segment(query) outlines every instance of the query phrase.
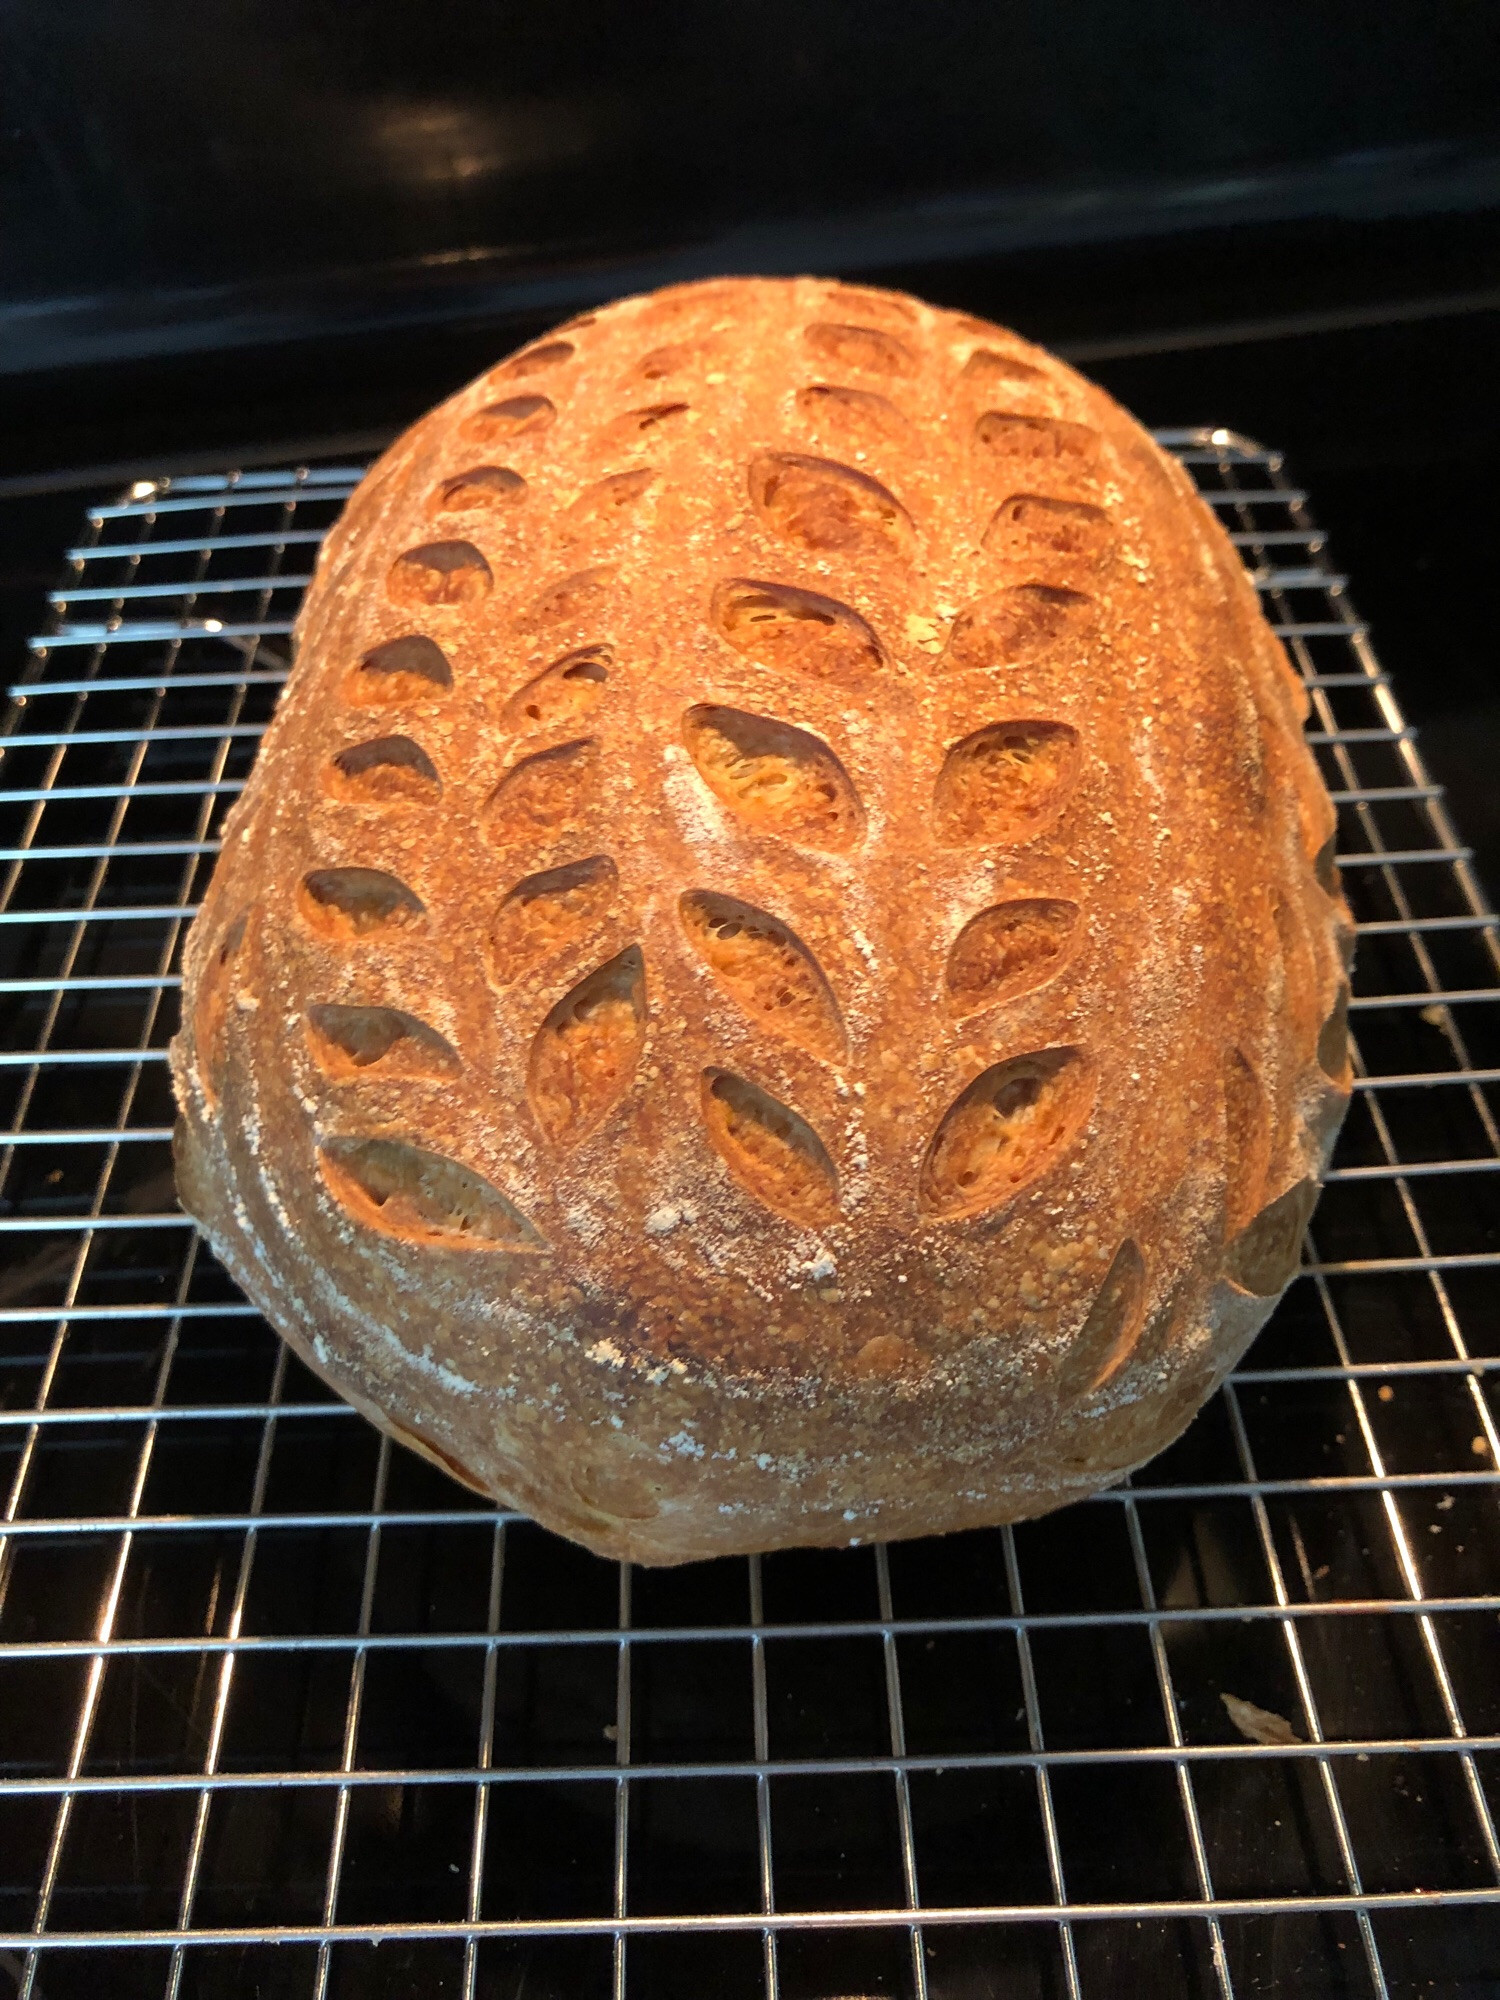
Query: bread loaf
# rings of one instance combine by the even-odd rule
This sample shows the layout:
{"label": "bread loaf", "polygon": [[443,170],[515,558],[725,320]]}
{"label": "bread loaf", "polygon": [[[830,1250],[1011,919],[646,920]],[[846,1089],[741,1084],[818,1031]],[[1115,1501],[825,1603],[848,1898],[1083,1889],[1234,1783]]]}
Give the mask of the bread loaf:
{"label": "bread loaf", "polygon": [[297,660],[186,949],[183,1026],[173,1046],[181,1197],[237,1280],[306,1361],[370,1417],[468,1483],[604,1554],[650,1562],[942,1531],[1035,1515],[1111,1483],[1176,1437],[1243,1350],[1288,1282],[1350,1083],[1345,1027],[1349,925],[1332,866],[1333,810],[1301,733],[1307,702],[1226,536],[1179,467],[1098,388],[1008,331],[895,294],[807,279],[713,281],[620,302],[518,352],[415,425],[372,469],[324,546],[299,624]]}

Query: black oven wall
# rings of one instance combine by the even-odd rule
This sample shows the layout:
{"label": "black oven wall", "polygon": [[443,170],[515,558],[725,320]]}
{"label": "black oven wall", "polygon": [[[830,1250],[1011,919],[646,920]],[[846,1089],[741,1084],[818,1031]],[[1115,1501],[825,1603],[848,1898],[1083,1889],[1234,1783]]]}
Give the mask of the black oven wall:
{"label": "black oven wall", "polygon": [[47,369],[459,320],[544,321],[596,296],[716,268],[890,270],[951,294],[979,258],[992,267],[986,303],[1052,341],[1156,340],[1166,328],[1472,288],[1493,274],[1500,192],[1500,14],[1471,0],[1267,0],[1252,8],[1189,0],[918,0],[561,1],[501,6],[439,0],[12,0],[0,13],[0,371]]}

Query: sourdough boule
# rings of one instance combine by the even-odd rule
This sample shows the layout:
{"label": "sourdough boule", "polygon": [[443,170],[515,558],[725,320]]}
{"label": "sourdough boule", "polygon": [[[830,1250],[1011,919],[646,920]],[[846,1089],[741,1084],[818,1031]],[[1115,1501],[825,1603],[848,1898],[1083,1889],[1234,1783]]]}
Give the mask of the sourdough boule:
{"label": "sourdough boule", "polygon": [[805,279],[704,282],[617,303],[519,351],[415,425],[369,472],[323,547],[298,625],[296,666],[240,802],[186,952],[182,1028],[173,1046],[181,1196],[238,1282],[307,1363],[373,1419],[471,1484],[602,1553],[650,1562],[942,1531],[1035,1515],[1111,1483],[1176,1437],[1246,1346],[1286,1285],[1351,1083],[1345,1032],[1349,923],[1331,863],[1334,813],[1301,730],[1307,702],[1226,535],[1182,471],[1106,394],[1001,328],[891,293]]}

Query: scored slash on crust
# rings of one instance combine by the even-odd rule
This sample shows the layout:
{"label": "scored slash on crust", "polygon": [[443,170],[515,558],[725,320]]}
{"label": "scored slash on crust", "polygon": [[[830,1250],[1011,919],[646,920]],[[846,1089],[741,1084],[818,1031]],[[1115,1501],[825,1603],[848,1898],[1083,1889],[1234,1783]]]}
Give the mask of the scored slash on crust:
{"label": "scored slash on crust", "polygon": [[871,626],[850,607],[819,593],[775,582],[731,579],[715,587],[710,616],[723,638],[738,651],[774,671],[805,674],[817,680],[854,686],[888,666],[887,658]]}
{"label": "scored slash on crust", "polygon": [[528,1096],[538,1122],[548,1139],[558,1146],[574,1145],[589,1134],[604,1118],[632,1083],[645,1043],[648,1019],[643,953],[634,944],[586,976],[554,1005],[534,1037],[527,1073]]}
{"label": "scored slash on crust", "polygon": [[679,900],[679,917],[688,942],[745,1016],[827,1061],[837,1060],[846,1051],[847,1039],[842,1017],[828,980],[809,947],[778,917],[733,898],[703,890],[686,892]]}
{"label": "scored slash on crust", "polygon": [[1085,1123],[1093,1107],[1097,1084],[1096,1065],[1081,1049],[1067,1046],[1020,1056],[992,1065],[966,1087],[944,1115],[928,1149],[921,1176],[921,1199],[927,1214],[944,1219],[968,1219],[994,1210],[1030,1185],[1054,1163]]}
{"label": "scored slash on crust", "polygon": [[331,1136],[318,1149],[324,1180],[341,1203],[380,1233],[444,1249],[538,1251],[548,1247],[540,1232],[491,1182],[458,1162],[402,1140]]}

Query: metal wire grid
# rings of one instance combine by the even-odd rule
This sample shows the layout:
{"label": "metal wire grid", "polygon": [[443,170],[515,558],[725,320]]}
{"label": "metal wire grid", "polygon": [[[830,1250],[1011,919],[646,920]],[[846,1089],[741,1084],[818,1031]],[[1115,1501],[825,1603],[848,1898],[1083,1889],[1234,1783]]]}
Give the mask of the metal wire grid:
{"label": "metal wire grid", "polygon": [[[1300,1281],[1246,1363],[1182,1441],[1128,1485],[1045,1522],[929,1543],[642,1572],[603,1564],[469,1498],[328,1398],[236,1293],[172,1202],[166,1065],[182,934],[287,665],[285,645],[308,560],[359,474],[343,467],[145,482],[93,513],[6,724],[0,898],[1,1231],[15,1238],[0,1310],[0,1966],[22,1994],[607,1996],[1058,1995],[1476,1995],[1500,1992],[1500,1671],[1495,1387],[1500,956],[1492,914],[1305,504],[1275,455],[1220,430],[1164,434],[1226,521],[1313,696],[1312,736],[1340,808],[1343,875],[1362,925],[1356,984],[1357,1096]],[[1229,1692],[1281,1719],[1244,1741],[1220,1701]]]}

